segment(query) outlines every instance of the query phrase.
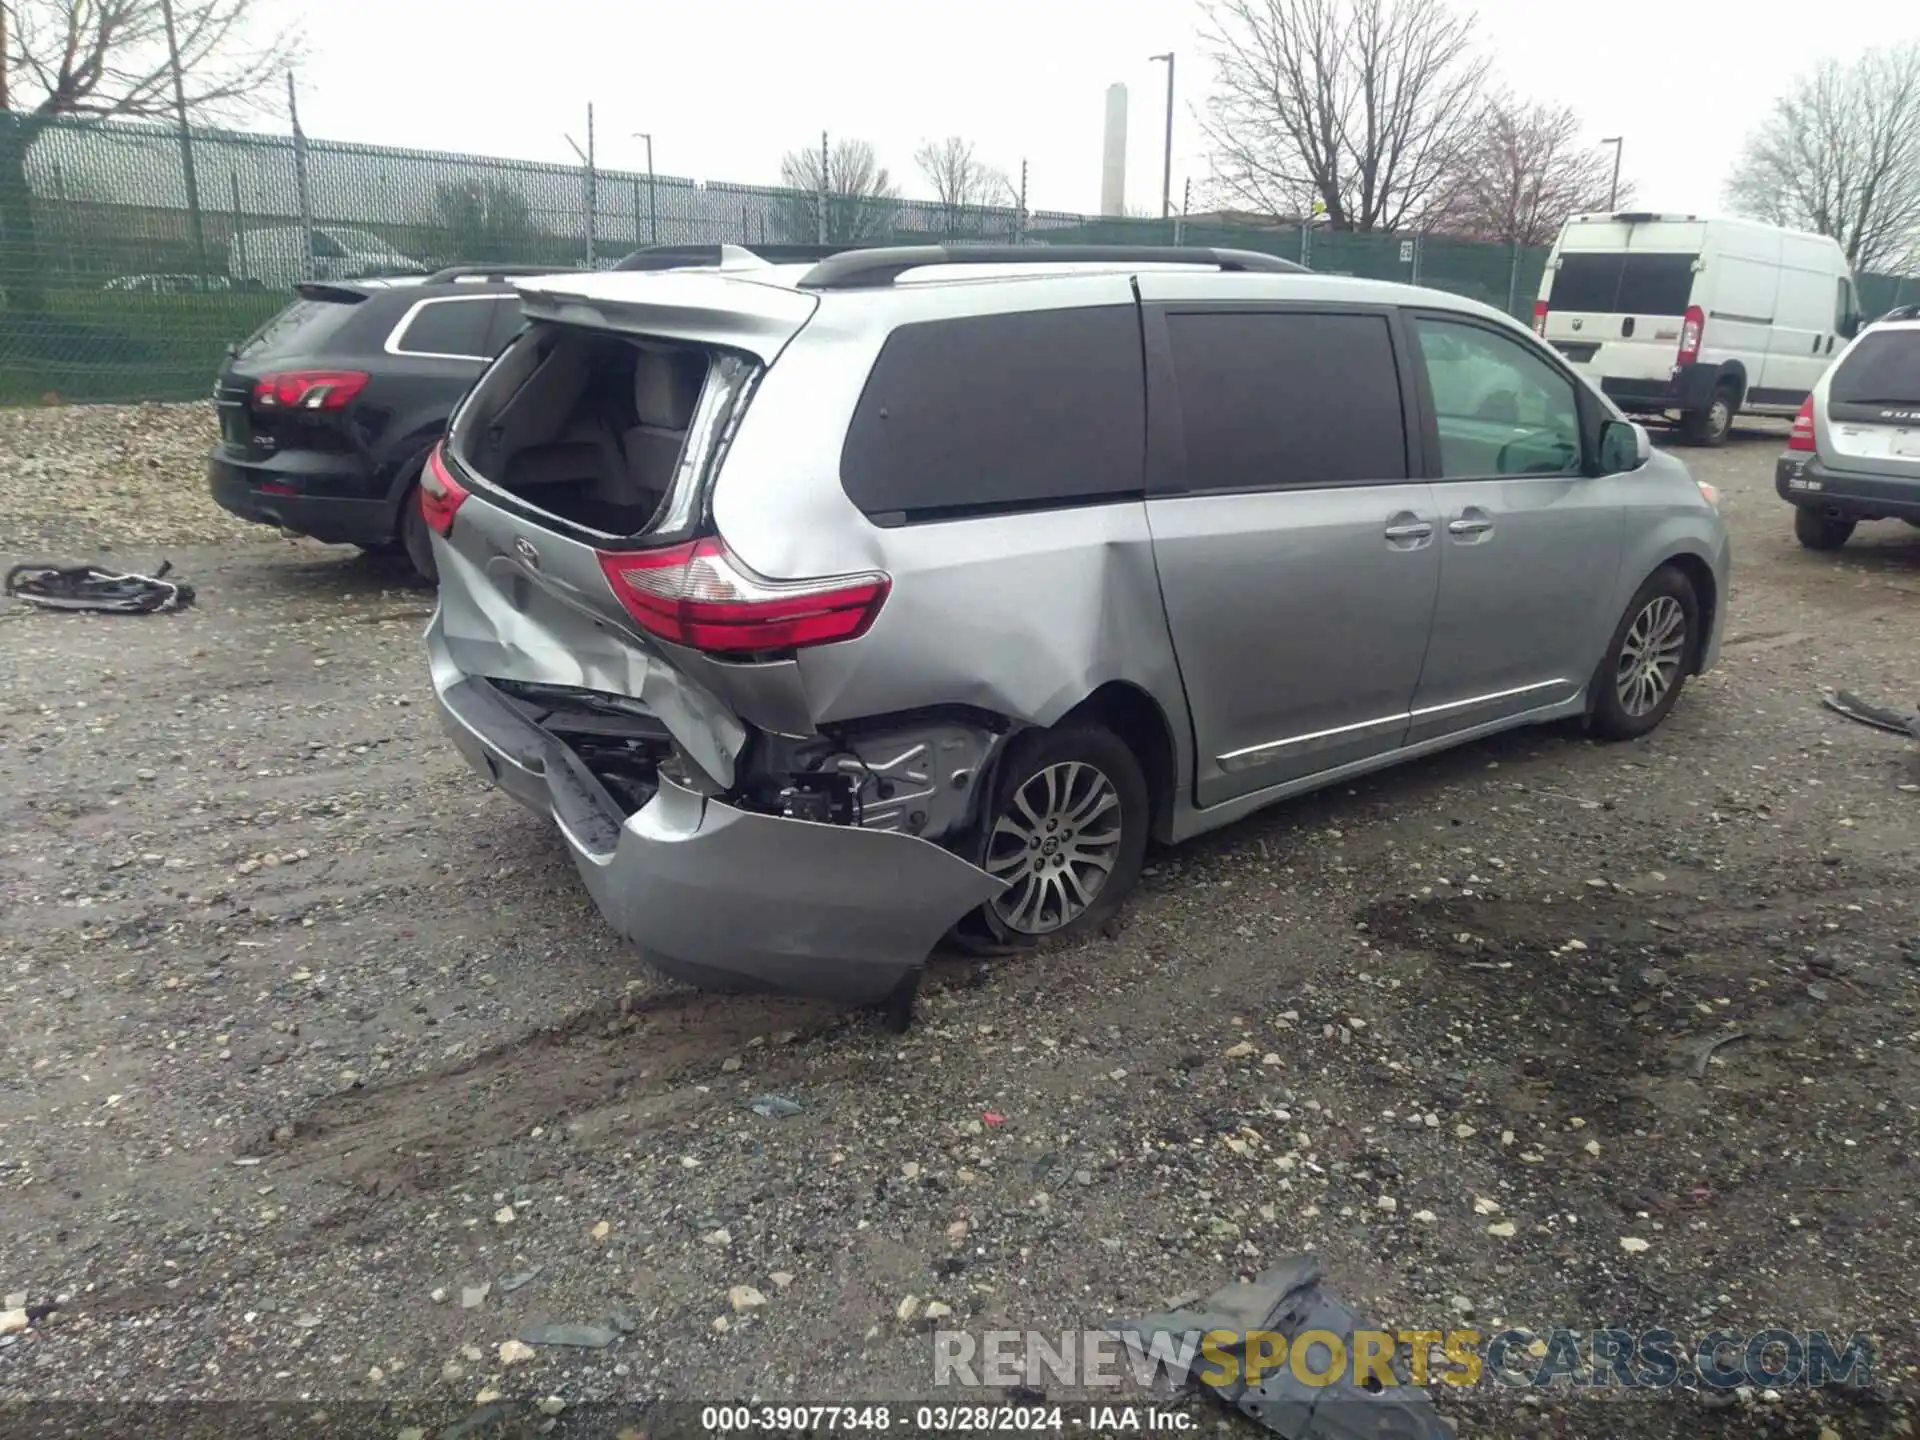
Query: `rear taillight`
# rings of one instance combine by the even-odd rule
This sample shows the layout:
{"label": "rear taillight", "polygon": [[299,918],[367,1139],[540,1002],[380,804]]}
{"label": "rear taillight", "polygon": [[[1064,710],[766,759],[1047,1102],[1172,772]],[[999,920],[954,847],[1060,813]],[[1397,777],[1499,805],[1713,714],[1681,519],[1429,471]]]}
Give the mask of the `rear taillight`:
{"label": "rear taillight", "polygon": [[703,651],[734,653],[807,647],[855,638],[868,631],[891,588],[887,575],[875,573],[800,581],[770,581],[751,574],[718,540],[709,538],[655,551],[599,552],[599,561],[617,598],[641,628],[660,638]]}
{"label": "rear taillight", "polygon": [[1546,323],[1549,312],[1549,305],[1545,300],[1536,301],[1533,310],[1533,328],[1536,334],[1544,338],[1546,331]]}
{"label": "rear taillight", "polygon": [[1697,362],[1703,341],[1705,316],[1700,306],[1690,306],[1685,312],[1680,337],[1677,364],[1685,366]]}
{"label": "rear taillight", "polygon": [[419,503],[423,517],[434,532],[444,537],[450,534],[457,510],[470,493],[454,479],[444,461],[441,446],[437,445],[431,452],[419,480]]}
{"label": "rear taillight", "polygon": [[253,406],[260,409],[294,409],[310,411],[336,411],[344,409],[366,387],[370,378],[368,373],[356,371],[319,370],[270,373],[263,376],[255,383],[252,393]]}
{"label": "rear taillight", "polygon": [[1816,450],[1814,400],[1810,394],[1803,402],[1792,424],[1787,445],[1788,451],[1812,452]]}

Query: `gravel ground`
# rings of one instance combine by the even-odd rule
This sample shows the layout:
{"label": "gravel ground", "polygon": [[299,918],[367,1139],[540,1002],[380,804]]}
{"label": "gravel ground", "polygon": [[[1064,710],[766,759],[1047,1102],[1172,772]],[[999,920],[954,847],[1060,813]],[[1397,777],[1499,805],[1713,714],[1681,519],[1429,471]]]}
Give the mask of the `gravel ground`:
{"label": "gravel ground", "polygon": [[[937,963],[919,1025],[904,1038],[817,1004],[702,996],[655,981],[604,931],[551,829],[476,783],[434,725],[418,639],[432,599],[379,562],[238,525],[203,498],[206,406],[0,412],[0,543],[6,558],[173,560],[200,607],[151,619],[0,611],[0,992],[7,1051],[0,1077],[0,1288],[30,1323],[0,1339],[0,1397],[380,1399],[421,1418],[465,1414],[485,1397],[844,1400],[930,1395],[929,1302],[968,1328],[1061,1330],[1147,1310],[1312,1248],[1346,1297],[1398,1328],[1534,1326],[1872,1330],[1881,1349],[1875,1390],[1730,1401],[1441,1394],[1462,1435],[1906,1435],[1920,1270],[1915,1196],[1920,975],[1920,761],[1913,746],[1820,709],[1822,684],[1920,700],[1920,531],[1870,525],[1838,556],[1801,552],[1770,485],[1777,427],[1685,458],[1723,491],[1737,550],[1726,657],[1648,741],[1601,747],[1559,730],[1513,734],[1283,808],[1151,861],[1143,891],[1108,938],[1024,961]],[[499,1347],[541,1321],[605,1326],[605,1349]],[[1259,1434],[1203,1396],[1177,1402],[1202,1426]],[[786,1119],[752,1112],[767,1091],[799,1105]]]}

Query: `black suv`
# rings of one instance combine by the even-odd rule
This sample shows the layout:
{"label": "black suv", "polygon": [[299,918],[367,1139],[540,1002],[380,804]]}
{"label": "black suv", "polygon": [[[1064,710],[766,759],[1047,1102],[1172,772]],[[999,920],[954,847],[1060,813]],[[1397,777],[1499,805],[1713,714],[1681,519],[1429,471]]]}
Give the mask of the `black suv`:
{"label": "black suv", "polygon": [[[430,539],[415,498],[417,478],[461,397],[522,326],[520,301],[509,277],[564,272],[569,266],[454,265],[428,275],[300,284],[293,303],[232,350],[214,385],[221,439],[209,460],[209,483],[216,502],[239,517],[334,543],[405,553],[422,578],[436,579]],[[624,257],[614,269],[637,270],[723,265],[735,246],[653,246]],[[768,263],[820,260],[845,246],[756,245],[736,247]]]}
{"label": "black suv", "polygon": [[461,397],[521,326],[520,302],[508,276],[553,272],[564,267],[455,266],[424,276],[301,284],[292,303],[230,352],[214,386],[221,438],[209,460],[209,482],[215,501],[237,516],[334,543],[353,543],[370,550],[402,550],[424,578],[434,578],[432,550],[413,495],[416,479]]}

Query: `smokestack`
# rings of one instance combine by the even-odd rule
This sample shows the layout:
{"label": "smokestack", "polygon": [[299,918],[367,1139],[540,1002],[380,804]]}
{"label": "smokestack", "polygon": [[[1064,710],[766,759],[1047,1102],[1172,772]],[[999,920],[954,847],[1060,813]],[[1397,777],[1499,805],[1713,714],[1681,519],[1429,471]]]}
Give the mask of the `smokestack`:
{"label": "smokestack", "polygon": [[1125,85],[1117,83],[1110,86],[1106,94],[1102,176],[1101,213],[1107,216],[1125,216],[1125,180],[1127,149],[1127,122],[1128,92]]}

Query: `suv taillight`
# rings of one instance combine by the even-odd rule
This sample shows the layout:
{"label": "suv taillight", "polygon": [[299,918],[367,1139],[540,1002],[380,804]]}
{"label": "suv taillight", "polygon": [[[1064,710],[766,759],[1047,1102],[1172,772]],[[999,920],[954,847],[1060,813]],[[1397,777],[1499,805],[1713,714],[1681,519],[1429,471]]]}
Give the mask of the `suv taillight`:
{"label": "suv taillight", "polygon": [[1677,364],[1683,366],[1697,362],[1703,341],[1705,314],[1699,306],[1691,306],[1685,311],[1680,337]]}
{"label": "suv taillight", "polygon": [[1787,445],[1788,451],[1811,452],[1816,451],[1814,399],[1810,394],[1803,402],[1793,422]]}
{"label": "suv taillight", "polygon": [[269,373],[264,375],[255,383],[252,393],[253,406],[262,409],[295,409],[311,411],[336,411],[344,409],[369,384],[369,373],[359,371],[317,370]]}
{"label": "suv taillight", "polygon": [[889,577],[875,573],[797,581],[772,581],[753,575],[716,539],[708,538],[654,551],[598,552],[599,561],[616,596],[640,628],[663,639],[703,651],[737,653],[805,647],[856,638],[870,628],[890,590]]}
{"label": "suv taillight", "polygon": [[1533,310],[1533,328],[1536,334],[1544,338],[1546,331],[1546,323],[1549,312],[1548,302],[1541,300],[1535,303]]}
{"label": "suv taillight", "polygon": [[444,537],[450,534],[457,510],[469,496],[469,492],[453,478],[443,459],[442,445],[435,445],[419,478],[419,503],[424,520],[434,532]]}

